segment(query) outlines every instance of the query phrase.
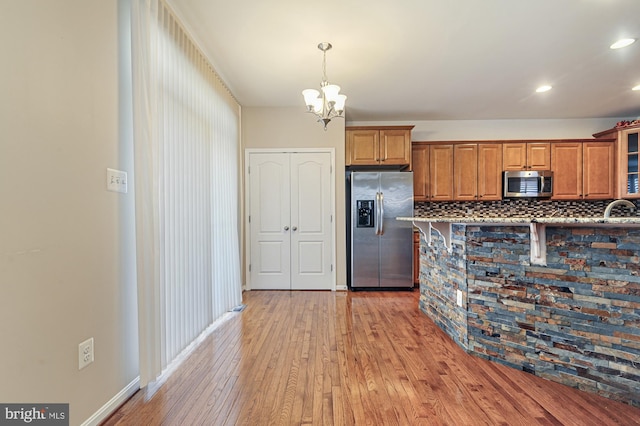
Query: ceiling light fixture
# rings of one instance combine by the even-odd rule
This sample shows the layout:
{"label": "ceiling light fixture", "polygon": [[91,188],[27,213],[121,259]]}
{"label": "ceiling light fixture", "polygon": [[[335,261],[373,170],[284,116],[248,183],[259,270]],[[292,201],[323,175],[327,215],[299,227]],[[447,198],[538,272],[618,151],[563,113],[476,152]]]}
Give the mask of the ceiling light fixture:
{"label": "ceiling light fixture", "polygon": [[635,91],[640,91],[640,85],[637,85],[633,87],[632,90]]}
{"label": "ceiling light fixture", "polygon": [[552,86],[548,85],[545,85],[538,87],[536,90],[537,93],[541,93],[546,92],[552,89]]}
{"label": "ceiling light fixture", "polygon": [[617,41],[610,46],[610,49],[618,49],[626,47],[632,44],[637,40],[632,38],[627,38],[625,39],[621,39]]}
{"label": "ceiling light fixture", "polygon": [[307,89],[302,91],[307,108],[307,112],[314,113],[318,118],[318,122],[323,122],[325,132],[329,123],[333,117],[340,117],[344,118],[344,109],[347,96],[339,93],[340,87],[333,84],[329,84],[326,73],[326,52],[333,47],[330,43],[324,42],[317,45],[323,53],[323,78],[321,84],[321,91],[313,89]]}

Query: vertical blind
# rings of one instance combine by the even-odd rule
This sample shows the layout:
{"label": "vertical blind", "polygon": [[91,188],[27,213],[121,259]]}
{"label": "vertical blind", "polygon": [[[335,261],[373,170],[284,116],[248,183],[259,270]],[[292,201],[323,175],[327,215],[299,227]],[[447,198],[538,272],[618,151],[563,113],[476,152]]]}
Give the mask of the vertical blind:
{"label": "vertical blind", "polygon": [[239,203],[238,188],[239,138],[240,107],[196,45],[163,0],[132,0],[132,32],[136,227],[138,274],[140,361],[140,381],[142,388],[154,379],[214,321],[241,302],[238,220]]}

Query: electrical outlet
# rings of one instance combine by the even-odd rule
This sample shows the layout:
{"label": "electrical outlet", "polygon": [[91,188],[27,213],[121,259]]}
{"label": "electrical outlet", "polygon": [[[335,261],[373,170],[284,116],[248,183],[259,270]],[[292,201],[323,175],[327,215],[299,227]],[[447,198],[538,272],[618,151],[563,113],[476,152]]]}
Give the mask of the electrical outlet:
{"label": "electrical outlet", "polygon": [[91,338],[79,344],[78,352],[79,358],[79,371],[85,367],[94,361],[94,342],[93,338]]}
{"label": "electrical outlet", "polygon": [[127,173],[123,171],[107,168],[107,190],[110,191],[124,193],[128,193],[127,182]]}
{"label": "electrical outlet", "polygon": [[463,294],[461,290],[458,289],[456,294],[457,298],[456,302],[459,307],[462,307],[463,305],[463,297],[462,299]]}

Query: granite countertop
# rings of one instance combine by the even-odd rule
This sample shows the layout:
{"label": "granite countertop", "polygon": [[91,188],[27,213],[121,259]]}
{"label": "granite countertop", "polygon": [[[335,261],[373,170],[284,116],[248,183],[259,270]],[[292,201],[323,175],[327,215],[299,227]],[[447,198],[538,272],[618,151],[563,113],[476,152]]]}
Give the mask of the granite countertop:
{"label": "granite countertop", "polygon": [[545,217],[495,217],[473,216],[467,216],[463,217],[397,217],[396,219],[402,221],[444,223],[473,224],[504,224],[502,225],[514,224],[518,225],[541,224],[572,225],[588,225],[629,226],[640,225],[640,217],[612,217],[608,218],[598,217],[555,217],[551,216]]}

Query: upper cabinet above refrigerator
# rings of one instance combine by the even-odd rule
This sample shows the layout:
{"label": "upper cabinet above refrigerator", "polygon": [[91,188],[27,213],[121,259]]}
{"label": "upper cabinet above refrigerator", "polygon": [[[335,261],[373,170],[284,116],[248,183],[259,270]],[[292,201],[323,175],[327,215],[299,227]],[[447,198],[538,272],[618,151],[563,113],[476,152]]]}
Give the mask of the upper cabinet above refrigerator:
{"label": "upper cabinet above refrigerator", "polygon": [[379,127],[359,126],[346,128],[346,138],[345,143],[346,147],[345,166],[353,168],[360,166],[366,166],[390,167],[398,169],[411,169],[411,131],[414,126],[393,126]]}

